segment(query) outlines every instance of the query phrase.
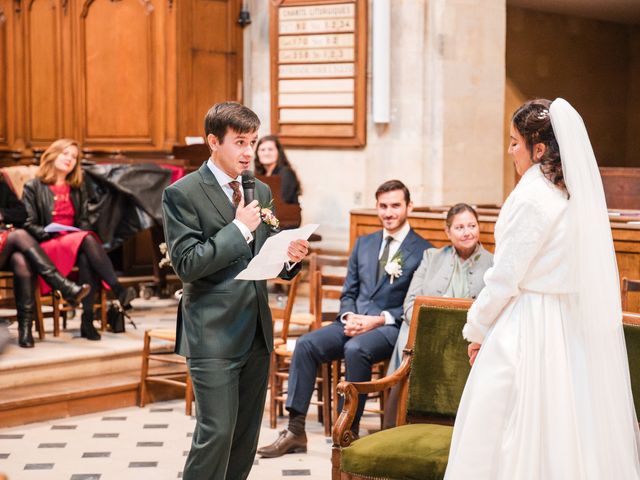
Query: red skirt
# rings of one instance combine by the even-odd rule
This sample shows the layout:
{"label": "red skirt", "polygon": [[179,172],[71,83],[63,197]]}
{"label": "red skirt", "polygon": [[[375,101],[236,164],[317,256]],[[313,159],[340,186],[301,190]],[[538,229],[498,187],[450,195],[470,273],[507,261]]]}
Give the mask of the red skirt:
{"label": "red skirt", "polygon": [[5,246],[9,235],[13,229],[8,229],[0,232],[0,253],[1,253]]}
{"label": "red skirt", "polygon": [[[90,231],[80,231],[76,232],[63,233],[52,239],[42,242],[40,245],[53,262],[63,276],[67,277],[76,263],[78,251],[85,237],[89,235],[92,235],[99,240],[96,234]],[[45,294],[51,292],[51,287],[43,281],[42,277],[38,277],[41,293]]]}

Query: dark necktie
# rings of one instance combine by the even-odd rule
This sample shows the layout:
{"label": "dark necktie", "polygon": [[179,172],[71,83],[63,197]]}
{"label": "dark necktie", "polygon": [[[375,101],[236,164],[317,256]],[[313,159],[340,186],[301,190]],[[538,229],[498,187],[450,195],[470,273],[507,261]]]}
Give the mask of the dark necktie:
{"label": "dark necktie", "polygon": [[390,244],[393,239],[392,235],[385,238],[385,245],[381,256],[379,260],[378,267],[377,278],[378,282],[385,274],[385,267],[387,263],[389,258],[389,254]]}
{"label": "dark necktie", "polygon": [[240,183],[237,181],[230,181],[229,184],[233,191],[232,198],[232,202],[235,209],[237,209],[238,206],[242,198],[242,195],[240,191]]}

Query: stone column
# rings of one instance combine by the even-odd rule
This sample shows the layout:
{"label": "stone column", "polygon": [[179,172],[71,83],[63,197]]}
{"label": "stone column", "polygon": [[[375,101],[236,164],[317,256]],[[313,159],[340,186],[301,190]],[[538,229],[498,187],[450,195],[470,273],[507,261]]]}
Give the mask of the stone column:
{"label": "stone column", "polygon": [[503,127],[505,84],[505,53],[506,9],[505,0],[428,0],[424,48],[426,60],[424,67],[426,82],[423,98],[426,119],[424,133],[425,169],[423,179],[425,187],[423,201],[427,203],[488,203],[501,202],[503,197],[503,154],[505,146]]}

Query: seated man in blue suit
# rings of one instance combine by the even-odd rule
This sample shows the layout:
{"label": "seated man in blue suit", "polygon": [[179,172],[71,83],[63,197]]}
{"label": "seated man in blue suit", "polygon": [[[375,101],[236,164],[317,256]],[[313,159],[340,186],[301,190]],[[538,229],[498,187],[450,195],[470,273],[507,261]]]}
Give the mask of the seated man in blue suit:
{"label": "seated man in blue suit", "polygon": [[[289,424],[287,429],[282,431],[274,443],[258,449],[258,454],[267,458],[278,457],[287,453],[306,452],[305,418],[313,392],[318,367],[322,363],[345,358],[346,380],[354,382],[371,380],[373,364],[390,357],[395,345],[403,312],[403,302],[414,273],[420,263],[425,249],[432,245],[412,230],[406,218],[412,209],[409,190],[403,183],[397,180],[391,180],[382,184],[376,191],[376,206],[383,230],[358,238],[349,260],[347,275],[340,300],[340,312],[335,322],[303,336],[297,341],[290,368],[286,406],[289,413]],[[365,402],[364,395],[360,400],[353,429],[356,433]]]}

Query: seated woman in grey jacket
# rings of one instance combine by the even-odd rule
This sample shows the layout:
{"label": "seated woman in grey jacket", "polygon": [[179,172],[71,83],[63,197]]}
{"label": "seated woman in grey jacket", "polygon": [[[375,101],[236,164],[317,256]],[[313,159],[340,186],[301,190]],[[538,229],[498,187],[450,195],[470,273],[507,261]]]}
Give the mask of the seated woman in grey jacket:
{"label": "seated woman in grey jacket", "polygon": [[414,274],[404,301],[404,318],[390,362],[388,374],[396,370],[401,363],[403,351],[407,342],[414,301],[417,296],[435,296],[465,298],[475,298],[484,286],[483,276],[486,270],[492,265],[493,255],[479,244],[479,227],[477,213],[471,206],[460,202],[448,211],[445,222],[445,232],[452,244],[438,249],[434,248],[425,250],[422,261]]}

